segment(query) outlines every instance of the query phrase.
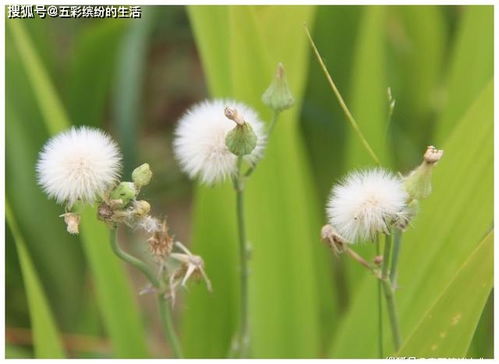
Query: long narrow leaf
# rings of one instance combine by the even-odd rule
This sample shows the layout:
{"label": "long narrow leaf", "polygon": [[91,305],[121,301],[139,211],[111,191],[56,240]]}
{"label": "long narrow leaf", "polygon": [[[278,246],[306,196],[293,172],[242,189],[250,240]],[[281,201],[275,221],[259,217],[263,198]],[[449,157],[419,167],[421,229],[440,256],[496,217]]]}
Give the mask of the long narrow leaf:
{"label": "long narrow leaf", "polygon": [[399,352],[396,356],[439,357],[463,357],[467,352],[468,347],[484,306],[493,284],[493,231],[486,236],[486,237],[474,250],[458,270],[449,285],[434,304],[425,314],[422,319]]}
{"label": "long narrow leaf", "polygon": [[65,355],[58,331],[41,284],[25,243],[13,214],[7,200],[5,208],[7,222],[14,237],[28,300],[33,335],[34,349],[36,358],[63,358]]}

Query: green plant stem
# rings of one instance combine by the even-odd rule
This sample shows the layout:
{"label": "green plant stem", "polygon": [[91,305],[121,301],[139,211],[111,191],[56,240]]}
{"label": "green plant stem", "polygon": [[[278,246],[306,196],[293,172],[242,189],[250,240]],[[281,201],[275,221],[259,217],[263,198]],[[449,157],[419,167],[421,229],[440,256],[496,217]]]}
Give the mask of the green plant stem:
{"label": "green plant stem", "polygon": [[172,351],[174,358],[182,358],[183,356],[180,344],[177,336],[175,332],[170,308],[167,302],[162,293],[158,293],[157,296],[158,302],[158,306],[163,327]]}
{"label": "green plant stem", "polygon": [[383,264],[382,271],[381,279],[383,286],[387,307],[393,339],[395,352],[400,349],[402,341],[397,311],[396,308],[394,291],[391,284],[389,276],[389,271],[390,255],[392,247],[392,239],[391,235],[386,235],[384,250]]}
{"label": "green plant stem", "polygon": [[[378,294],[378,340],[379,358],[383,358],[383,352],[384,354],[383,345],[383,327],[382,304],[382,283],[379,279],[377,288]],[[379,237],[377,237],[376,242],[376,256],[379,256],[380,252],[380,241]]]}
{"label": "green plant stem", "polygon": [[244,201],[243,197],[244,189],[243,179],[241,173],[242,157],[238,157],[238,174],[234,180],[234,186],[236,194],[236,209],[238,228],[239,251],[240,259],[240,325],[239,329],[237,353],[242,357],[248,354],[250,345],[248,307],[248,277],[249,273],[248,268],[249,248],[246,237],[245,221],[244,216]]}
{"label": "green plant stem", "polygon": [[371,157],[378,166],[381,164],[379,159],[364,136],[358,124],[349,110],[344,100],[341,95],[328,71],[318,50],[313,40],[307,27],[305,25],[305,31],[318,61],[327,79],[330,86],[339,102],[340,106],[344,112],[347,119],[350,123],[355,132],[361,141],[363,145]]}
{"label": "green plant stem", "polygon": [[402,240],[402,231],[398,229],[397,228],[394,232],[394,240],[392,257],[392,261],[390,271],[390,279],[393,289],[396,289],[396,285],[397,273],[398,263],[400,252]]}
{"label": "green plant stem", "polygon": [[169,343],[175,358],[182,358],[182,353],[177,335],[174,330],[173,321],[171,315],[171,311],[164,297],[164,288],[162,283],[149,268],[146,263],[122,250],[117,241],[117,229],[110,229],[110,242],[112,250],[119,258],[133,266],[142,272],[156,289],[158,302],[158,306],[165,334]]}
{"label": "green plant stem", "polygon": [[[267,130],[267,138],[266,142],[267,144],[278,120],[280,115],[279,111],[274,110],[273,113],[271,121]],[[244,174],[244,177],[248,177],[253,173],[256,168],[257,164],[252,164]]]}
{"label": "green plant stem", "polygon": [[267,133],[267,136],[269,139],[274,129],[280,114],[280,112],[274,109],[271,121],[269,125]]}

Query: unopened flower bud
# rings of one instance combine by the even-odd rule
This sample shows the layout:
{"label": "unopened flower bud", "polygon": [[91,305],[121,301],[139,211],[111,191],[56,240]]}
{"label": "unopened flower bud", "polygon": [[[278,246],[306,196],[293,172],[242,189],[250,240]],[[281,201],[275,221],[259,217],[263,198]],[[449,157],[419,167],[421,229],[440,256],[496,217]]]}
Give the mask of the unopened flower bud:
{"label": "unopened flower bud", "polygon": [[264,104],[275,111],[280,112],[289,108],[293,106],[294,102],[294,98],[289,89],[283,64],[279,63],[277,67],[276,73],[274,78],[269,86],[262,96],[262,100]]}
{"label": "unopened flower bud", "polygon": [[137,187],[140,188],[149,184],[151,180],[152,176],[152,172],[148,163],[145,163],[134,169],[132,173],[132,180]]}
{"label": "unopened flower bud", "polygon": [[238,156],[242,156],[250,154],[255,148],[257,144],[257,137],[249,123],[245,122],[241,115],[239,115],[236,109],[226,107],[224,113],[227,118],[234,121],[236,125],[233,129],[228,132],[225,139],[225,143],[230,152]]}
{"label": "unopened flower bud", "polygon": [[64,217],[64,222],[66,223],[67,227],[67,231],[71,234],[78,234],[79,232],[80,215],[79,215],[75,213],[66,213],[62,215],[60,215],[60,217]]}
{"label": "unopened flower bud", "polygon": [[420,200],[427,198],[431,193],[432,189],[431,182],[432,170],[434,166],[441,158],[443,154],[443,150],[438,150],[433,146],[429,146],[424,155],[424,161],[405,178],[404,181],[405,188],[411,199]]}
{"label": "unopened flower bud", "polygon": [[110,199],[116,201],[120,202],[116,202],[115,206],[123,208],[127,206],[131,201],[135,199],[137,194],[137,190],[134,183],[130,182],[122,182],[110,193]]}

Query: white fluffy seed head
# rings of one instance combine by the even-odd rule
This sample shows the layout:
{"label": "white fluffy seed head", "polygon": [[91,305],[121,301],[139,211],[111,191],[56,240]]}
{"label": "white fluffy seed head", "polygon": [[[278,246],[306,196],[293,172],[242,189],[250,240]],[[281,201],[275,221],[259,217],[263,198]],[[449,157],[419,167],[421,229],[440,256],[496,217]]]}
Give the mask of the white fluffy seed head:
{"label": "white fluffy seed head", "polygon": [[59,203],[66,203],[69,208],[77,201],[92,203],[105,192],[117,181],[121,167],[121,155],[115,142],[101,130],[87,127],[76,128],[74,127],[53,137],[47,142],[40,153],[36,168],[37,170],[38,183],[48,195]]}
{"label": "white fluffy seed head", "polygon": [[228,119],[224,114],[224,110],[227,106],[236,110],[252,128],[257,137],[257,144],[254,150],[243,158],[250,163],[255,163],[262,157],[266,139],[263,123],[253,109],[242,103],[232,100],[218,99],[199,103],[190,108],[181,118],[175,131],[174,148],[174,153],[183,170],[192,178],[198,178],[203,182],[209,184],[221,181],[235,174],[237,170],[237,157],[229,151],[225,143],[226,134],[236,126],[235,122]]}
{"label": "white fluffy seed head", "polygon": [[330,223],[347,242],[352,243],[371,240],[379,233],[388,233],[391,225],[400,220],[405,218],[406,212],[406,204],[408,197],[401,179],[382,169],[375,169],[364,171],[357,171],[350,174],[341,182],[333,187],[326,210]]}

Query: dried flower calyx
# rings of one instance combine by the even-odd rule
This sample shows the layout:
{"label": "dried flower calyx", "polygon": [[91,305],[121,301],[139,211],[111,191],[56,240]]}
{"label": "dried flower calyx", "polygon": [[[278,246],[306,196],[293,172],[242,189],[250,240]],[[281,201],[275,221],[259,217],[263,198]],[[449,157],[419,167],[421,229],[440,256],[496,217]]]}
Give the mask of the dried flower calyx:
{"label": "dried flower calyx", "polygon": [[431,194],[432,188],[431,181],[432,173],[432,169],[443,156],[443,150],[439,150],[433,146],[428,146],[423,158],[423,162],[406,177],[404,179],[404,186],[411,200],[421,200],[427,198]]}

